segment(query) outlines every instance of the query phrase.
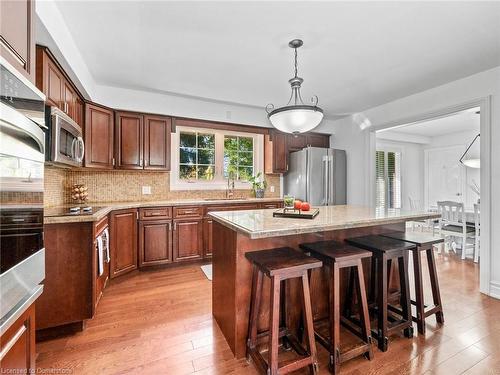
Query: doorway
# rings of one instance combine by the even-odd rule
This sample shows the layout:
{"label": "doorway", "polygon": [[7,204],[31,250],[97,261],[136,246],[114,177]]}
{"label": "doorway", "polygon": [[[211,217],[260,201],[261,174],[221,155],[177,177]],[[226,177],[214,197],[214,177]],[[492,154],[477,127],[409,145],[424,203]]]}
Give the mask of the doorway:
{"label": "doorway", "polygon": [[[415,163],[411,153],[418,152],[419,144],[425,143],[429,140],[421,137],[427,137],[421,134],[404,134],[403,141],[413,140],[402,149],[398,147],[401,153],[401,201],[402,209],[410,208],[411,202],[409,196],[416,200],[420,200],[419,205],[426,210],[438,199],[448,199],[462,202],[470,208],[480,198],[481,221],[480,286],[480,292],[490,295],[490,239],[491,175],[490,164],[491,152],[490,135],[491,131],[490,112],[490,97],[480,99],[432,112],[419,114],[409,118],[382,124],[374,125],[369,133],[370,152],[368,156],[370,163],[370,177],[373,189],[368,198],[372,205],[376,206],[377,194],[376,151],[381,151],[381,142],[377,142],[378,135],[385,133],[385,149],[395,148],[395,143],[401,140],[395,132],[404,133],[409,133],[410,126],[420,126],[423,131],[426,125],[430,130],[436,130],[435,122],[460,113],[466,113],[477,116],[476,127],[471,127],[468,140],[464,142],[455,142],[447,145],[441,144],[433,150],[429,146],[420,161]],[[475,143],[467,157],[479,159],[483,168],[475,170],[462,166],[456,167],[457,162],[477,134],[481,135]],[[472,189],[470,185],[477,185],[480,196]],[[436,164],[436,154],[442,162]],[[433,185],[429,182],[435,183],[436,188],[424,187]],[[457,191],[446,188],[452,185]],[[449,196],[443,196],[444,191],[448,191]],[[403,173],[410,170],[415,173]]]}

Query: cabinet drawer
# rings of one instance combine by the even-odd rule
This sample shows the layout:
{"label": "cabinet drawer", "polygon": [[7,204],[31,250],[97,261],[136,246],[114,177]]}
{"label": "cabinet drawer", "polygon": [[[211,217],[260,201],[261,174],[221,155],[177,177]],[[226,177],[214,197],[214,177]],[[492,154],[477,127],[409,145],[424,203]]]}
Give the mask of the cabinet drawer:
{"label": "cabinet drawer", "polygon": [[156,207],[154,208],[141,208],[139,212],[140,218],[140,220],[153,220],[168,219],[172,218],[172,207]]}
{"label": "cabinet drawer", "polygon": [[190,218],[201,218],[203,213],[202,207],[198,206],[187,206],[183,207],[174,207],[173,211],[174,217],[175,219]]}

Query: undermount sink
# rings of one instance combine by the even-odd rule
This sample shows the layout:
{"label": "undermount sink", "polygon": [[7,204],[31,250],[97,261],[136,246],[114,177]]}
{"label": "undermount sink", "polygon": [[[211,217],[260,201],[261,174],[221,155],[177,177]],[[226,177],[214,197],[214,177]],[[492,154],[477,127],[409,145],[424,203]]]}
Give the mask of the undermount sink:
{"label": "undermount sink", "polygon": [[221,201],[238,200],[246,200],[249,198],[244,198],[235,197],[231,198],[204,198],[205,201]]}

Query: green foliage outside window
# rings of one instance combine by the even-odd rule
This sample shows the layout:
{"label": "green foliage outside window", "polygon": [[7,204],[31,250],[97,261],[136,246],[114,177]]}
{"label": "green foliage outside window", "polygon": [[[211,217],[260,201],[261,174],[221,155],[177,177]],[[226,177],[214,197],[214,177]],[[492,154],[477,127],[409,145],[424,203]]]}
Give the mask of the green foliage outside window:
{"label": "green foliage outside window", "polygon": [[213,180],[215,173],[215,134],[192,132],[181,132],[179,136],[179,175],[180,179],[189,180]]}
{"label": "green foliage outside window", "polygon": [[253,137],[228,136],[224,136],[224,178],[233,177],[237,180],[248,181],[253,175],[254,154],[253,153]]}

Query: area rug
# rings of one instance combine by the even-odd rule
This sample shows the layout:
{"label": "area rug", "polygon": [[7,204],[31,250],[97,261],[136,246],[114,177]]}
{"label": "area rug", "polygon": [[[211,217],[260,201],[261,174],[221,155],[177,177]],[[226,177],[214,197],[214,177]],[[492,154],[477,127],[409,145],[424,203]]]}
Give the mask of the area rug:
{"label": "area rug", "polygon": [[212,281],[212,264],[207,264],[209,265],[205,265],[201,266],[201,269],[207,278],[208,280]]}

